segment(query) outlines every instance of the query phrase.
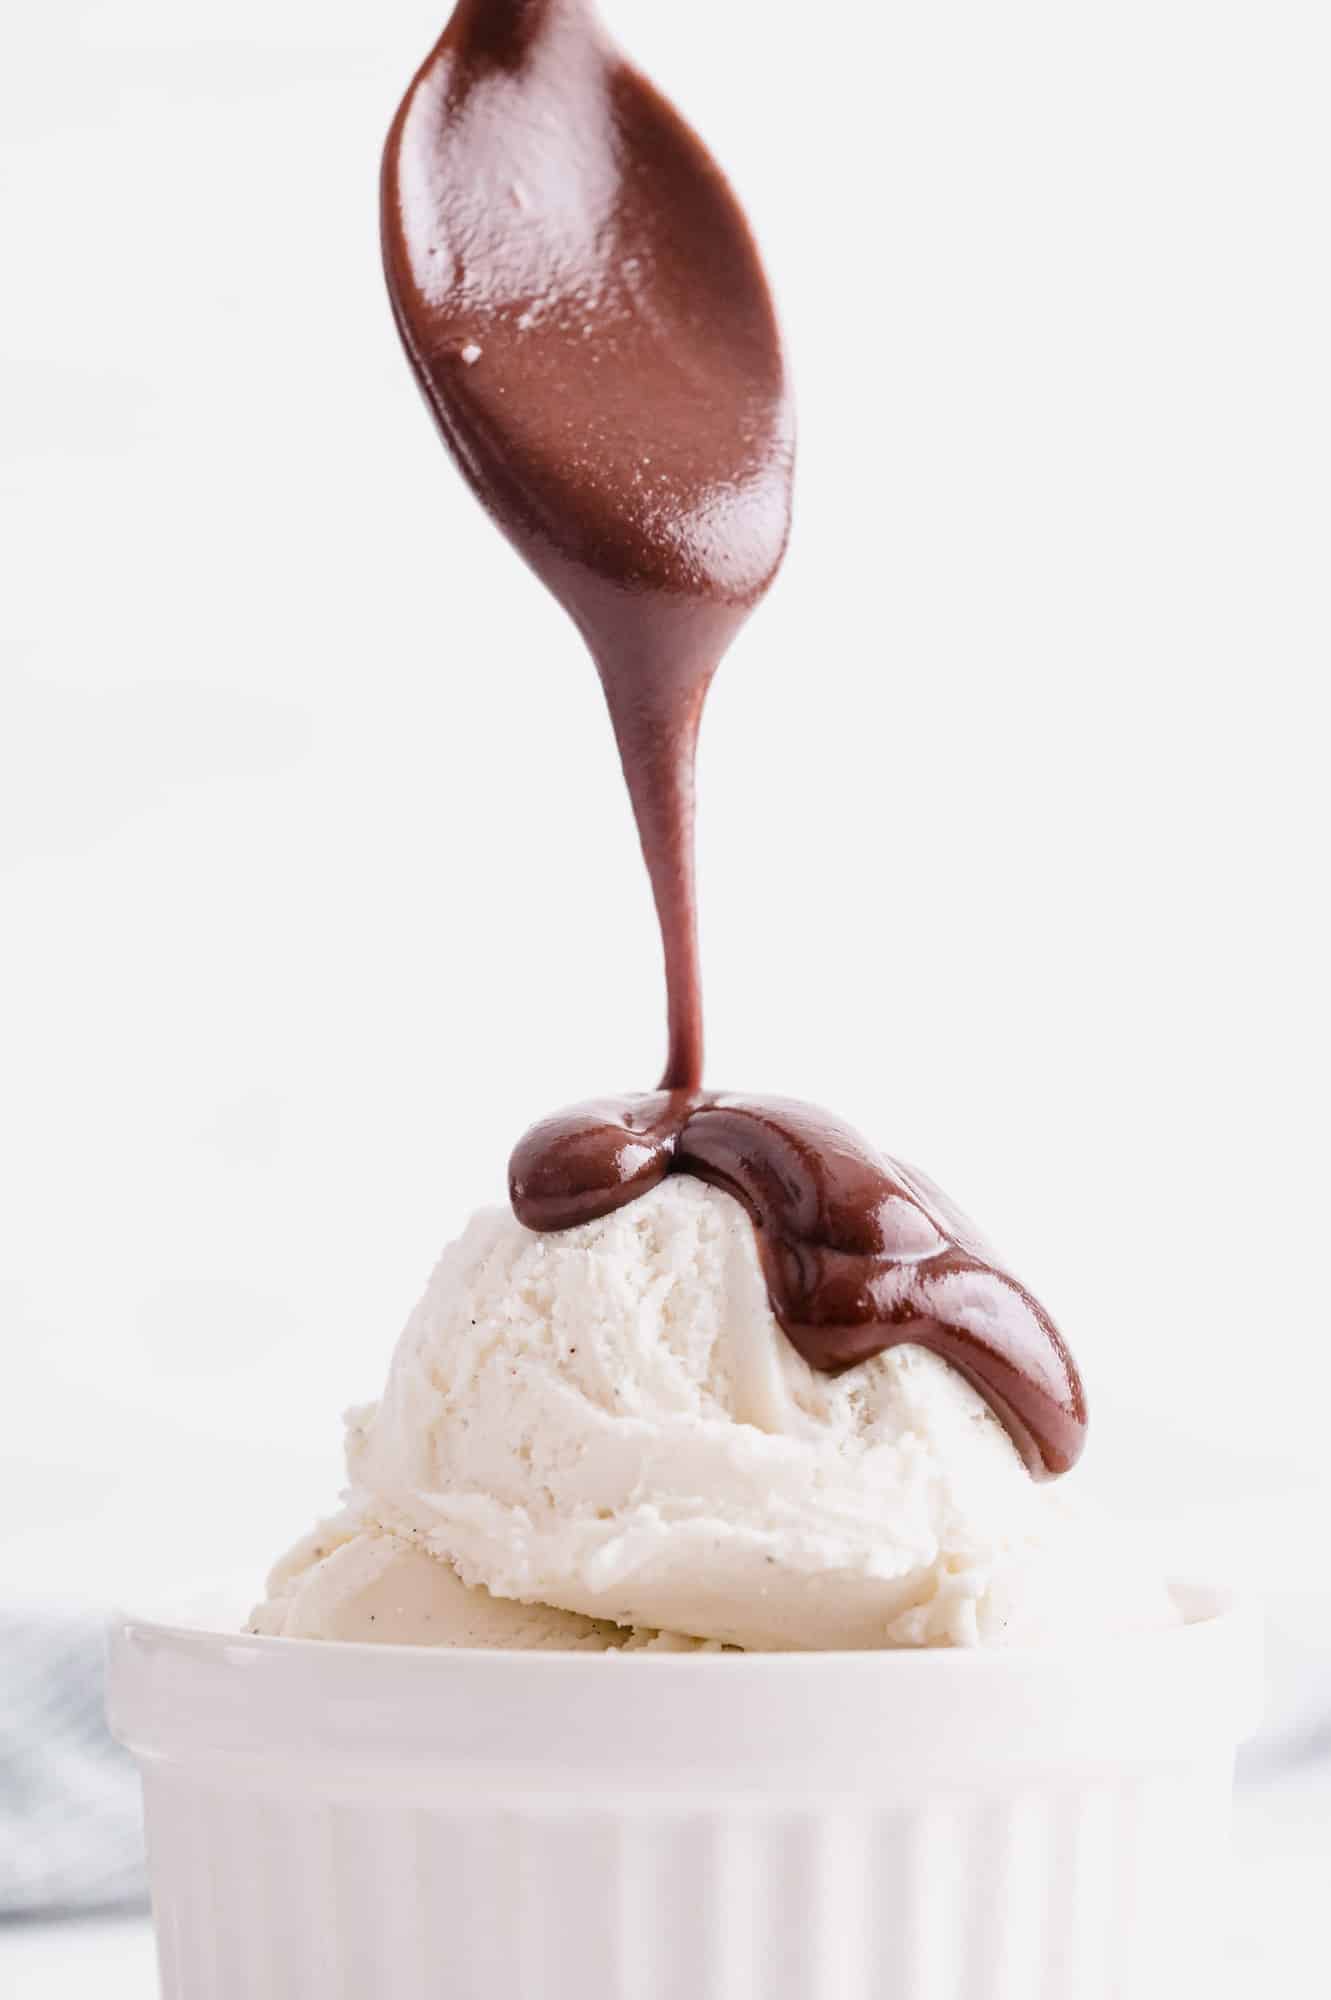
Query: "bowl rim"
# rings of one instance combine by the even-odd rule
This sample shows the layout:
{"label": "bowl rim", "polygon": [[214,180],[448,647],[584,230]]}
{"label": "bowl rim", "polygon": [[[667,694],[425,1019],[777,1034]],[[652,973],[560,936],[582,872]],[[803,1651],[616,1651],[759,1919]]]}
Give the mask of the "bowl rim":
{"label": "bowl rim", "polygon": [[496,1671],[564,1669],[574,1664],[602,1672],[599,1662],[614,1661],[626,1672],[715,1673],[714,1661],[725,1659],[727,1673],[757,1669],[770,1674],[817,1671],[814,1662],[871,1663],[877,1671],[899,1672],[928,1663],[928,1671],[977,1674],[988,1668],[1061,1664],[1087,1658],[1101,1659],[1107,1649],[1196,1646],[1216,1630],[1261,1629],[1261,1602],[1252,1593],[1199,1580],[1169,1578],[1167,1588],[1183,1615],[1177,1625],[1128,1629],[1112,1636],[1056,1642],[1043,1646],[914,1646],[853,1649],[748,1650],[730,1647],[719,1652],[444,1646],[413,1643],[321,1639],[260,1634],[210,1618],[155,1614],[119,1607],[106,1620],[112,1644],[120,1634],[199,1653],[304,1656],[326,1662],[330,1653],[365,1660],[419,1660],[442,1672],[459,1663],[482,1659]]}
{"label": "bowl rim", "polygon": [[1222,1771],[1261,1717],[1261,1617],[1251,1602],[1226,1590],[1179,1586],[1191,1623],[1124,1635],[1109,1645],[728,1655],[523,1652],[281,1638],[129,1617],[113,1621],[109,1632],[108,1715],[113,1732],[147,1767],[217,1784],[328,1791],[330,1787],[423,1798],[646,1795],[821,1793],[921,1798],[937,1790],[1026,1784],[1202,1766]]}

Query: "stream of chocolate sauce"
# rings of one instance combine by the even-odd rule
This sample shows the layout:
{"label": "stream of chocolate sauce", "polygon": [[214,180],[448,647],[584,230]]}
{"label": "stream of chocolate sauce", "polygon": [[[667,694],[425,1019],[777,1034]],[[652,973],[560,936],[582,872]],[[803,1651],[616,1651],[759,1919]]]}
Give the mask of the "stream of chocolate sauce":
{"label": "stream of chocolate sauce", "polygon": [[789,534],[794,424],[779,331],[761,263],[741,209],[702,143],[610,43],[589,0],[462,0],[399,110],[384,154],[383,231],[387,282],[403,344],[444,438],[480,501],[581,629],[604,685],[661,924],[669,1004],[669,1054],[658,1094],[585,1104],[538,1125],[516,1148],[509,1178],[516,1215],[533,1230],[558,1230],[613,1212],[674,1171],[692,1173],[736,1195],[754,1221],[774,1312],[794,1345],[814,1367],[835,1373],[907,1340],[942,1354],[982,1392],[1037,1475],[1066,1471],[1083,1445],[1086,1407],[1075,1368],[1054,1325],[938,1190],[829,1115],[802,1104],[703,1093],[703,1030],[694,873],[694,762],[702,705],[719,660],[778,570]]}
{"label": "stream of chocolate sauce", "polygon": [[403,342],[443,435],[480,500],[580,628],[601,675],[646,856],[664,940],[669,998],[668,1088],[698,1086],[704,1046],[692,859],[694,755],[703,699],[722,655],[777,571],[789,533],[794,424],[776,319],[754,241],[729,186],[694,134],[607,41],[587,0],[463,0],[399,110],[385,152],[383,226],[388,285]]}

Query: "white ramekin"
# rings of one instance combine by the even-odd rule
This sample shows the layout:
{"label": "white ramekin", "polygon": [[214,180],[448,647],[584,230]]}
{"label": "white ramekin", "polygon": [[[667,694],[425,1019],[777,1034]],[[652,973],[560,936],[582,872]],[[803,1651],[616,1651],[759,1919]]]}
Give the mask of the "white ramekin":
{"label": "white ramekin", "polygon": [[113,1729],[141,1758],[164,2000],[871,2000],[1151,2000],[1207,1994],[1222,1957],[1233,1754],[1260,1710],[1260,1640],[1256,1615],[1211,1592],[1190,1591],[1186,1626],[1083,1653],[728,1656],[493,1654],[268,1640],[127,1620],[111,1635],[110,1706]]}

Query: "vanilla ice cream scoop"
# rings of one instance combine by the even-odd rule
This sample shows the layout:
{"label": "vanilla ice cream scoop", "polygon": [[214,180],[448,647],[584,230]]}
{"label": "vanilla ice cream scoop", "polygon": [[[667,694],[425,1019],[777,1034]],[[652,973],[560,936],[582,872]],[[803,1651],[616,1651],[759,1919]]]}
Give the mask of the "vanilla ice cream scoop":
{"label": "vanilla ice cream scoop", "polygon": [[[383,1401],[349,1416],[347,1454],[354,1517],[417,1563],[423,1550],[456,1580],[497,1600],[547,1607],[584,1621],[770,1650],[1041,1643],[1175,1621],[1166,1587],[1080,1509],[1065,1487],[1034,1483],[1002,1425],[960,1376],[923,1349],[900,1346],[835,1378],[809,1368],[774,1321],[748,1216],[728,1195],[680,1175],[604,1219],[558,1233],[533,1234],[505,1210],[482,1211],[443,1256],[397,1347]],[[584,1643],[583,1626],[558,1628]]]}
{"label": "vanilla ice cream scoop", "polygon": [[248,1629],[256,1635],[469,1649],[580,1652],[669,1652],[710,1650],[709,1644],[675,1635],[631,1629],[538,1605],[497,1598],[483,1588],[465,1585],[452,1565],[413,1540],[384,1530],[351,1508],[319,1524],[276,1565],[269,1579],[266,1599],[252,1613]]}

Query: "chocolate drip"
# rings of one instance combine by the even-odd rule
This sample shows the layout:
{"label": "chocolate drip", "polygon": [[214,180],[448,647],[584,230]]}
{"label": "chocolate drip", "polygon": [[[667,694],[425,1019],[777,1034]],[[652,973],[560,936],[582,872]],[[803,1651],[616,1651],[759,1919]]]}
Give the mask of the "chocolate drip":
{"label": "chocolate drip", "polygon": [[1086,1424],[1084,1396],[1074,1364],[1055,1326],[1034,1298],[998,1262],[970,1221],[923,1174],[880,1155],[848,1125],[813,1107],[788,1100],[677,1092],[587,1102],[538,1125],[518,1144],[509,1169],[514,1212],[530,1229],[564,1229],[607,1215],[644,1194],[671,1172],[690,1173],[738,1198],[753,1219],[774,1314],[795,1347],[813,1367],[835,1374],[907,1341],[928,1348],[965,1375],[1003,1421],[1033,1473],[1044,1476],[1065,1472],[1081,1454]]}
{"label": "chocolate drip", "polygon": [[702,1095],[703,1041],[693,854],[694,759],[702,705],[719,660],[778,570],[789,530],[794,428],[776,317],[748,226],[720,172],[691,130],[609,44],[588,0],[464,0],[412,86],[389,134],[383,173],[383,244],[388,285],[402,340],[444,439],[479,499],[581,629],[603,681],[660,920],[669,998],[669,1054],[660,1094],[586,1106],[537,1127],[518,1148],[511,1173],[515,1212],[534,1229],[559,1229],[611,1212],[674,1171],[689,1171],[737,1195],[755,1221],[774,1310],[796,1347],[818,1368],[837,1372],[905,1340],[929,1346],[960,1369],[990,1402],[1035,1470],[1060,1472],[1078,1456],[1085,1422],[1080,1383],[1056,1329],[938,1191],[825,1114],[794,1104]]}
{"label": "chocolate drip", "polygon": [[778,569],[789,531],[794,428],[775,313],[750,230],[724,178],[694,133],[609,43],[585,0],[463,0],[400,109],[385,149],[382,228],[388,285],[402,339],[444,438],[480,500],[582,630],[604,684],[660,919],[669,993],[669,1050],[664,1087],[697,1088],[702,1078],[703,1029],[696,927],[692,822],[695,746],[703,702],[717,663]]}

